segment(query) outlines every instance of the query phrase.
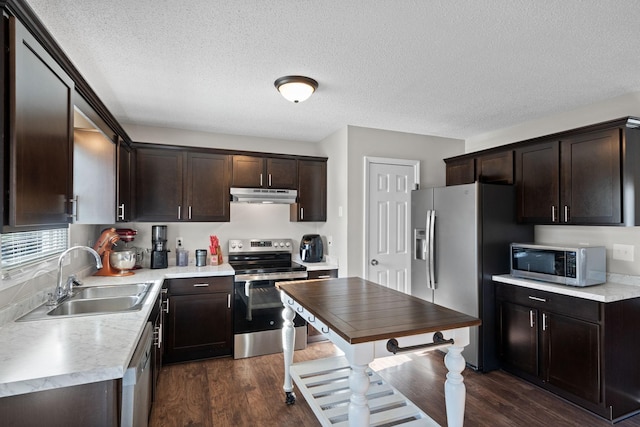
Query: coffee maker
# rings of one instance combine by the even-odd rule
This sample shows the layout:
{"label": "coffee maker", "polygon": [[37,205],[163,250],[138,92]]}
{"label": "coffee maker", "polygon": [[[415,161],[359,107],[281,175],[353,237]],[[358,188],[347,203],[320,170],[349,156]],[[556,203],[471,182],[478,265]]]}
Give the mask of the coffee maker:
{"label": "coffee maker", "polygon": [[152,248],[150,264],[150,268],[153,269],[167,268],[168,266],[167,232],[167,225],[154,225],[152,228]]}

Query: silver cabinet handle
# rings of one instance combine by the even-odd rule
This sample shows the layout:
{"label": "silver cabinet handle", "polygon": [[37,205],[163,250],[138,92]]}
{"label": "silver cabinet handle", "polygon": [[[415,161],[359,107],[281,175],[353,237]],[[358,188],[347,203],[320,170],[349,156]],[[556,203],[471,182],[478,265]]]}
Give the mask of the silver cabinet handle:
{"label": "silver cabinet handle", "polygon": [[329,275],[320,275],[316,278],[320,279],[331,278],[331,276]]}
{"label": "silver cabinet handle", "polygon": [[570,216],[569,214],[570,210],[568,205],[565,205],[564,208],[564,221],[566,222],[570,222]]}
{"label": "silver cabinet handle", "polygon": [[192,218],[192,206],[188,206],[188,219],[191,220]]}
{"label": "silver cabinet handle", "polygon": [[264,186],[263,185],[263,175],[261,172],[260,177],[260,187]]}
{"label": "silver cabinet handle", "polygon": [[178,207],[177,219],[181,219],[181,207],[179,204]]}
{"label": "silver cabinet handle", "polygon": [[533,310],[530,310],[530,328],[533,328],[534,326],[534,314]]}
{"label": "silver cabinet handle", "polygon": [[118,219],[125,221],[125,205],[123,202],[122,204],[118,206]]}
{"label": "silver cabinet handle", "polygon": [[268,174],[268,186],[271,187],[272,185],[272,174]]}
{"label": "silver cabinet handle", "polygon": [[227,297],[227,308],[230,309],[231,307],[231,294],[228,294]]}
{"label": "silver cabinet handle", "polygon": [[557,213],[556,215],[557,210],[556,206],[551,205],[551,222],[556,222],[557,220]]}
{"label": "silver cabinet handle", "polygon": [[165,304],[164,312],[167,314],[169,314],[169,299],[168,297],[165,301],[166,305]]}
{"label": "silver cabinet handle", "polygon": [[300,215],[302,221],[304,218],[304,209],[302,206],[300,209]]}
{"label": "silver cabinet handle", "polygon": [[78,200],[79,196],[75,195],[76,196],[68,201],[72,204],[72,213],[68,216],[72,218],[73,220],[77,221],[78,219]]}
{"label": "silver cabinet handle", "polygon": [[543,302],[547,302],[547,300],[546,299],[533,296],[528,296],[529,299],[536,301]]}
{"label": "silver cabinet handle", "polygon": [[547,317],[545,313],[543,313],[542,316],[543,321],[542,330],[545,331],[546,331],[547,327]]}
{"label": "silver cabinet handle", "polygon": [[373,266],[377,266],[379,264],[378,260],[374,259],[372,259],[370,263]]}
{"label": "silver cabinet handle", "polygon": [[207,283],[197,283],[199,284],[195,284],[192,286],[197,287],[207,287],[210,285]]}

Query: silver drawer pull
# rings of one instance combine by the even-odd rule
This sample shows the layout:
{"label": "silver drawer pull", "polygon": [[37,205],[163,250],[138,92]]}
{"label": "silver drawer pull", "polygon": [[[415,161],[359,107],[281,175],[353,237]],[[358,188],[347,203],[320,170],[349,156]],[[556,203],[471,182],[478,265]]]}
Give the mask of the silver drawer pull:
{"label": "silver drawer pull", "polygon": [[543,302],[547,302],[547,300],[546,299],[533,296],[528,296],[529,299],[536,301]]}
{"label": "silver drawer pull", "polygon": [[197,283],[199,284],[195,284],[192,286],[197,287],[207,287],[210,285],[207,283]]}
{"label": "silver drawer pull", "polygon": [[331,278],[331,276],[329,275],[321,275],[316,278],[321,279]]}

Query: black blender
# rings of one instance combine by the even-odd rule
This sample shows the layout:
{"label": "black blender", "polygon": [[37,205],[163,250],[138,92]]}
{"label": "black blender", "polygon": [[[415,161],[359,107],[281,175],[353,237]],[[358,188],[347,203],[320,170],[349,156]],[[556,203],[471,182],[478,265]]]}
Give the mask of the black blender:
{"label": "black blender", "polygon": [[154,225],[152,228],[152,248],[150,264],[150,268],[153,269],[167,268],[168,266],[167,232],[167,225]]}

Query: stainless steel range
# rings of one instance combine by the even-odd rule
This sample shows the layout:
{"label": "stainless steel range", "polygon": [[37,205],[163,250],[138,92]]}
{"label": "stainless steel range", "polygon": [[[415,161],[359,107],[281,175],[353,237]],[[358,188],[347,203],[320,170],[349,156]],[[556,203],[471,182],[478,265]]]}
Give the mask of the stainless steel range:
{"label": "stainless steel range", "polygon": [[[292,261],[293,240],[289,239],[229,239],[229,264],[235,269],[234,288],[234,359],[281,352],[282,348],[281,330],[283,323],[282,312],[283,308],[279,292],[275,287],[276,281],[298,280],[307,278],[307,272],[305,267]],[[295,332],[295,349],[302,349],[306,347],[307,334],[305,321],[297,315],[294,320]]]}

